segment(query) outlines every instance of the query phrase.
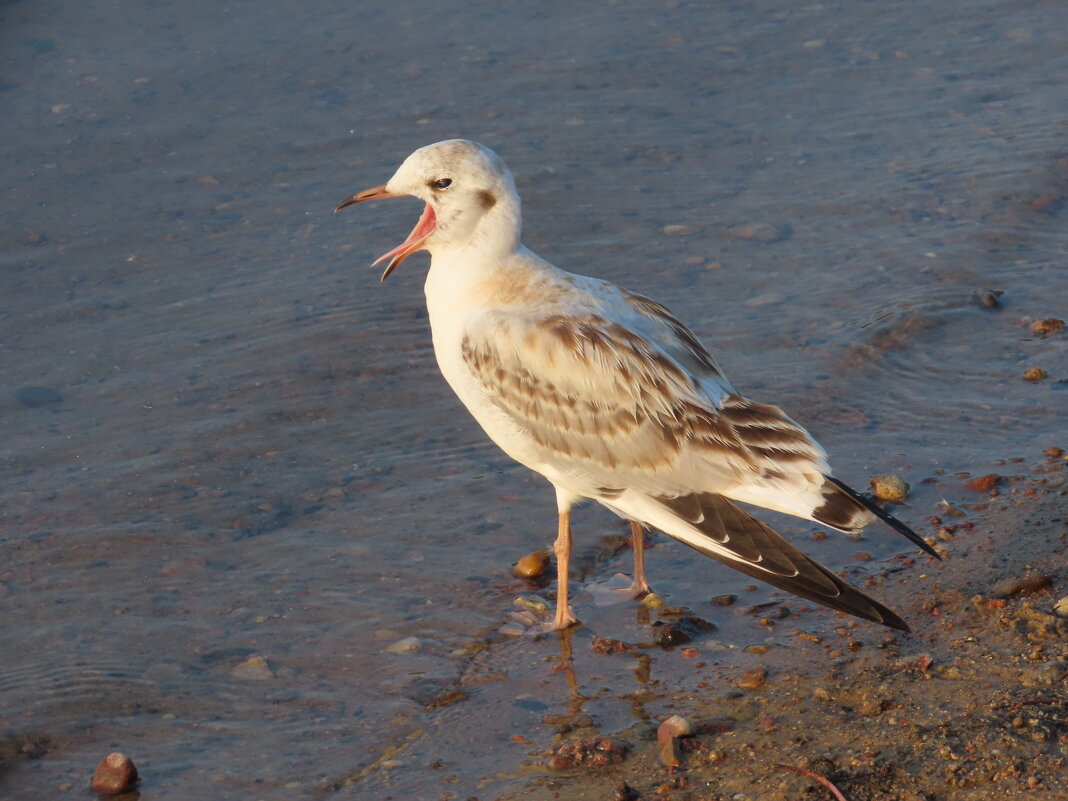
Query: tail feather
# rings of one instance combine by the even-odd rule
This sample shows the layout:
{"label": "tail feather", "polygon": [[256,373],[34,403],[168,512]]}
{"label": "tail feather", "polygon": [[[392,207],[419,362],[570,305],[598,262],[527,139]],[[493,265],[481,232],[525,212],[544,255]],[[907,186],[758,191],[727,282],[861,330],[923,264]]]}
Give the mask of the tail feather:
{"label": "tail feather", "polygon": [[873,515],[904,536],[928,554],[940,560],[940,555],[909,527],[877,505],[874,501],[863,496],[833,476],[827,475],[822,488],[824,503],[812,513],[813,519],[831,527],[846,532],[857,531],[869,523]]}
{"label": "tail feather", "polygon": [[908,632],[910,628],[896,613],[858,590],[792,546],[773,530],[720,495],[706,493],[673,498],[652,498],[662,512],[640,515],[645,521],[701,552],[747,575],[814,602],[868,620]]}

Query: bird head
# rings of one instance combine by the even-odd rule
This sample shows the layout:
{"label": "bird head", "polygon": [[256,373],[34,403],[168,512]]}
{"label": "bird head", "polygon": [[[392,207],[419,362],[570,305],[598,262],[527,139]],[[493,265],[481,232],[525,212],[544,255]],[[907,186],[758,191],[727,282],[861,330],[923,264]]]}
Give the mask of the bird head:
{"label": "bird head", "polygon": [[335,212],[355,203],[386,198],[412,196],[423,200],[426,205],[416,225],[404,242],[381,256],[374,263],[389,261],[382,275],[382,281],[406,258],[419,250],[439,251],[475,246],[511,251],[519,244],[520,206],[513,178],[506,165],[494,152],[479,144],[465,140],[455,139],[432,144],[414,151],[385,184],[368,189],[351,196],[337,206]]}

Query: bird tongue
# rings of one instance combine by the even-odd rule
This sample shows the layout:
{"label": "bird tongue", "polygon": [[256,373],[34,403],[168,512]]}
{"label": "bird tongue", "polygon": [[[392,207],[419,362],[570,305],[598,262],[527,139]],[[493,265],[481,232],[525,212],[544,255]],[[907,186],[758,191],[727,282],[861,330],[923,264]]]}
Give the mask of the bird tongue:
{"label": "bird tongue", "polygon": [[375,265],[389,258],[389,263],[380,279],[383,280],[405,259],[422,248],[426,240],[435,232],[437,223],[435,214],[431,206],[427,203],[417,223],[405,241],[396,247],[379,257],[374,263]]}

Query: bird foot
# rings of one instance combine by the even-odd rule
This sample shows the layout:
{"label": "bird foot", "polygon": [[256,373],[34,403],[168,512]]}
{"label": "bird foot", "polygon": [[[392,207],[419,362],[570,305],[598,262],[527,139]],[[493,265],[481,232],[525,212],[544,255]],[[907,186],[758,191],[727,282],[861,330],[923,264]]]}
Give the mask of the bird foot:
{"label": "bird foot", "polygon": [[564,630],[580,623],[569,607],[563,614],[559,609],[552,619],[548,619],[547,611],[533,610],[529,609],[509,614],[509,620],[499,630],[503,635],[516,637],[525,636],[536,636],[551,632]]}
{"label": "bird foot", "polygon": [[640,581],[636,579],[631,585],[628,591],[630,598],[634,600],[640,600],[652,592],[651,588],[646,581]]}

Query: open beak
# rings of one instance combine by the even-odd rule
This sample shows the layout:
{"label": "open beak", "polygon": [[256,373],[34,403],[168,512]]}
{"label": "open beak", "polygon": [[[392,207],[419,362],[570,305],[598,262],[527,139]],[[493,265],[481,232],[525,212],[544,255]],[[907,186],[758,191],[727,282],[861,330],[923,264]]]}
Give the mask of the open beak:
{"label": "open beak", "polygon": [[[409,256],[422,249],[426,241],[436,230],[436,217],[432,207],[427,203],[416,225],[403,243],[379,257],[373,264],[377,264],[389,258],[389,262],[380,279],[382,281],[403,261]],[[335,213],[348,206],[365,201],[406,196],[387,191],[386,186],[382,185],[365,190],[349,197],[335,208]]]}

